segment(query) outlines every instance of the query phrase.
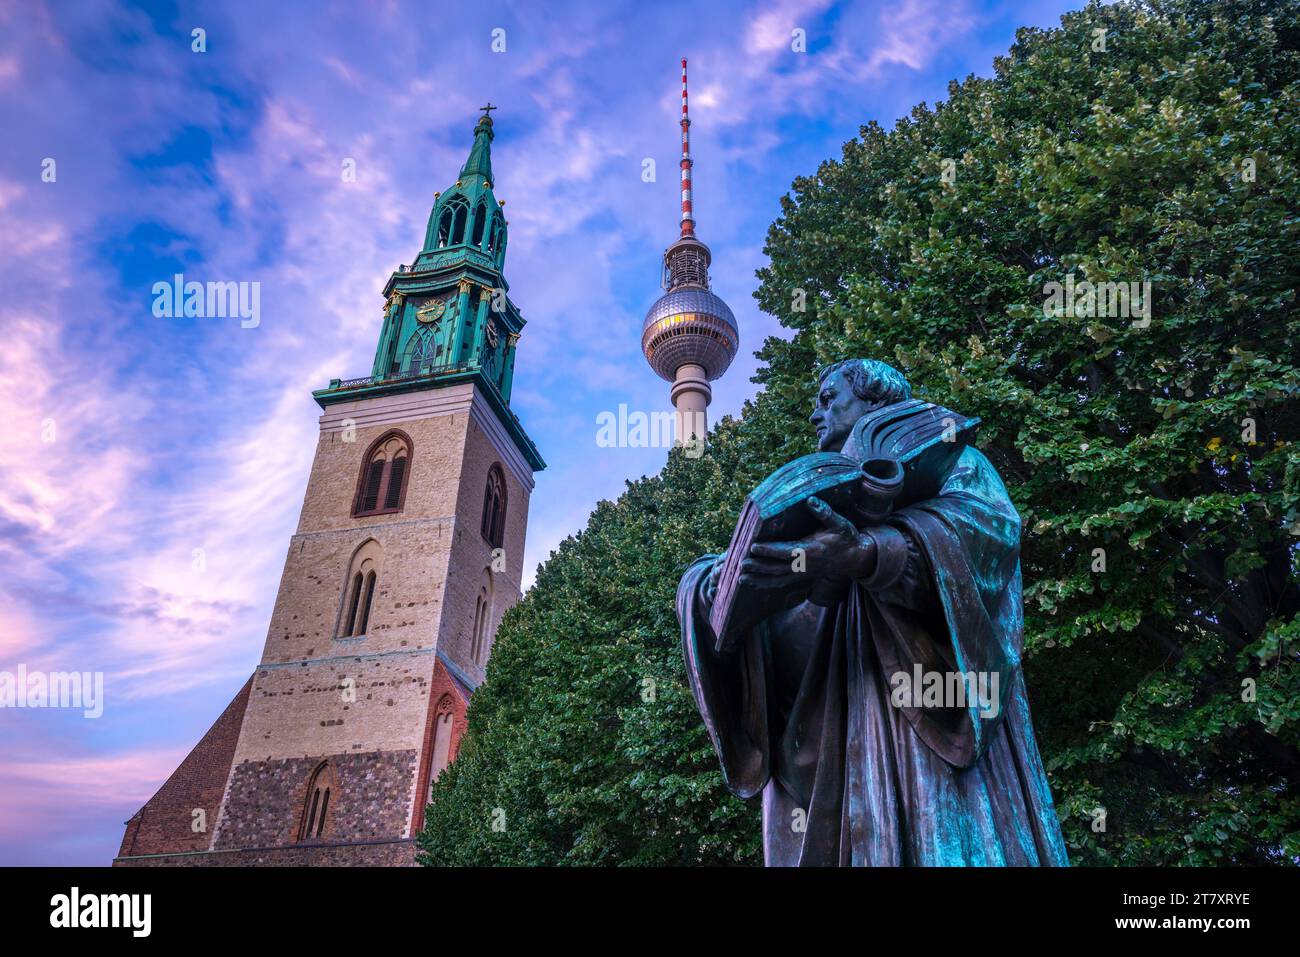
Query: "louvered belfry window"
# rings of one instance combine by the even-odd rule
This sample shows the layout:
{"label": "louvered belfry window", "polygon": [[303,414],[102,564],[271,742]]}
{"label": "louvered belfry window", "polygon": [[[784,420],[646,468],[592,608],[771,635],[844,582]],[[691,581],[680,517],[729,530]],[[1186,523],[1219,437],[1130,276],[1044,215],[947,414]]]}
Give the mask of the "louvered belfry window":
{"label": "louvered belfry window", "polygon": [[503,473],[499,465],[493,465],[489,472],[485,489],[483,509],[481,520],[481,532],[485,540],[493,547],[501,547],[503,542],[506,507],[506,491]]}
{"label": "louvered belfry window", "polygon": [[370,446],[363,461],[353,512],[354,517],[398,512],[403,509],[409,476],[411,445],[404,433],[393,431],[382,436]]}
{"label": "louvered belfry window", "polygon": [[361,511],[372,512],[377,508],[380,486],[385,472],[386,464],[383,460],[377,460],[370,463],[362,501]]}
{"label": "louvered belfry window", "polygon": [[393,460],[390,467],[389,477],[384,502],[384,509],[397,509],[401,500],[401,495],[407,460],[404,455]]}

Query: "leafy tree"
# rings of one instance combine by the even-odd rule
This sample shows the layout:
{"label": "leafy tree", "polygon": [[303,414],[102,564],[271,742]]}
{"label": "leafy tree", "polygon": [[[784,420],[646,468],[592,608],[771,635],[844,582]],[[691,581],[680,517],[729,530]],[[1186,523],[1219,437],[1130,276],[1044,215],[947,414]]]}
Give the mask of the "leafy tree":
{"label": "leafy tree", "polygon": [[[469,713],[469,730],[457,759],[438,781],[420,842],[429,864],[718,864],[761,861],[756,812],[723,793],[717,766],[685,681],[673,603],[677,579],[704,544],[726,544],[736,501],[721,509],[698,504],[719,499],[719,490],[762,478],[762,464],[740,462],[738,452],[745,444],[733,439],[715,444],[711,455],[692,460],[675,451],[661,475],[632,483],[617,503],[600,502],[583,531],[565,541],[539,571],[534,588],[506,615],[499,628],[486,682],[475,694]],[[741,429],[727,421],[717,431],[734,437]]]}
{"label": "leafy tree", "polygon": [[[723,421],[703,459],[672,455],[665,470],[597,508],[586,530],[562,544],[500,629],[487,684],[475,695],[465,749],[436,792],[422,844],[430,863],[746,863],[758,861],[756,811],[726,795],[684,681],[671,602],[677,576],[694,554],[723,547],[742,496],[770,469],[811,448],[805,417],[818,363],[861,354],[889,359],[906,371],[918,395],[984,418],[979,443],[1001,471],[1024,520],[1025,662],[1036,727],[1074,861],[1093,864],[1277,863],[1300,859],[1300,679],[1296,665],[1300,515],[1300,332],[1295,297],[1300,241],[1300,1],[1169,0],[1159,3],[1091,4],[1052,30],[1023,30],[992,76],[951,83],[946,103],[918,107],[889,132],[872,122],[814,175],[796,180],[769,235],[758,301],[794,333],[763,345],[762,392],[738,421]],[[1150,282],[1149,315],[1045,310],[1051,285]],[[506,811],[506,830],[491,831],[491,809]],[[654,701],[641,700],[644,679],[654,679]]]}

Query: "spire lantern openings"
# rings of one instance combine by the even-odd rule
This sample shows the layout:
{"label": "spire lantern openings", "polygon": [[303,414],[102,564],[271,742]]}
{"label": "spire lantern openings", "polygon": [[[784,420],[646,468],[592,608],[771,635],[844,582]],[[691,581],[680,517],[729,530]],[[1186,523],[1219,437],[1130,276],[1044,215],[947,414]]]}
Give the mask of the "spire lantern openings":
{"label": "spire lantern openings", "polygon": [[454,184],[435,197],[421,249],[412,265],[395,271],[383,290],[388,302],[371,376],[424,382],[474,374],[493,387],[504,403],[509,402],[516,340],[525,323],[515,304],[509,300],[504,272],[507,232],[504,210],[493,194],[491,149],[494,133],[490,111],[497,108],[488,103],[473,130],[473,144]]}
{"label": "spire lantern openings", "polygon": [[448,247],[469,247],[487,256],[499,271],[503,266],[507,233],[504,213],[492,192],[494,183],[491,162],[491,144],[494,138],[493,122],[489,112],[498,108],[489,102],[474,129],[473,145],[455,184],[444,192],[435,195],[435,202],[429,218],[423,248],[417,263],[423,265]]}

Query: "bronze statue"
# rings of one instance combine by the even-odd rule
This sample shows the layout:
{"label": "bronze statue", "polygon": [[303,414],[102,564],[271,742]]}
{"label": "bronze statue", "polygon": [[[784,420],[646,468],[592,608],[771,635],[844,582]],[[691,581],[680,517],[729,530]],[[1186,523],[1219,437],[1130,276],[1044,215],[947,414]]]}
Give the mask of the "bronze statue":
{"label": "bronze statue", "polygon": [[[929,444],[927,453],[942,471],[928,490],[909,460],[905,470],[877,448],[875,461],[862,463],[863,479],[891,489],[859,503],[813,495],[799,498],[799,487],[776,489],[801,508],[776,517],[758,507],[780,499],[769,486],[763,503],[757,489],[732,545],[759,537],[743,554],[702,557],[683,576],[676,601],[690,683],[729,788],[744,799],[761,794],[766,865],[1067,865],[1066,851],[1033,731],[1020,662],[1023,623],[1019,558],[1020,520],[995,469],[975,447]],[[849,452],[865,422],[894,416],[893,449],[908,448],[909,422],[897,409],[949,423],[941,441],[954,442],[956,414],[912,399],[910,386],[898,370],[875,360],[850,360],[823,370],[812,418],[822,453]],[[762,528],[814,528],[796,540],[763,541],[758,518],[769,520]],[[839,456],[810,457],[798,480],[825,473]],[[889,502],[901,484],[923,497]]]}

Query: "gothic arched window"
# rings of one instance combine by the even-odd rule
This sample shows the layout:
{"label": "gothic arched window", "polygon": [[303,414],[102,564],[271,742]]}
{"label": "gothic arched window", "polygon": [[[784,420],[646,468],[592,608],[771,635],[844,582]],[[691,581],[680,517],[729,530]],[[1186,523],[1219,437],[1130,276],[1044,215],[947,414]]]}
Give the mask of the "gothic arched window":
{"label": "gothic arched window", "polygon": [[432,801],[432,793],[433,785],[450,762],[450,749],[454,718],[453,705],[451,695],[444,695],[438,703],[435,714],[434,733],[429,779],[429,788],[428,801]]}
{"label": "gothic arched window", "polygon": [[505,517],[506,511],[506,490],[504,476],[500,466],[494,464],[488,473],[481,522],[481,532],[486,541],[494,548],[502,547]]}
{"label": "gothic arched window", "polygon": [[480,203],[475,212],[470,243],[477,247],[481,247],[486,223],[486,208],[484,204]]}
{"label": "gothic arched window", "polygon": [[298,841],[316,840],[324,837],[329,815],[331,798],[336,795],[337,785],[335,773],[331,763],[325,760],[316,768],[309,781],[298,833]]}
{"label": "gothic arched window", "polygon": [[374,539],[370,539],[357,549],[352,558],[345,580],[345,588],[335,635],[339,638],[363,637],[367,634],[369,619],[374,600],[378,576],[382,563],[382,549]]}
{"label": "gothic arched window", "polygon": [[494,216],[494,235],[492,241],[492,250],[495,255],[497,266],[503,265],[507,236],[507,231],[503,220],[499,216]]}
{"label": "gothic arched window", "polygon": [[353,635],[353,624],[356,620],[356,615],[361,603],[365,577],[362,572],[356,571],[350,578],[344,606],[344,612],[340,622],[339,637],[349,637]]}
{"label": "gothic arched window", "polygon": [[442,248],[448,245],[449,238],[451,233],[453,218],[453,209],[447,208],[440,216],[437,232],[437,248]]}
{"label": "gothic arched window", "polygon": [[485,664],[488,654],[488,643],[491,620],[493,589],[493,583],[490,569],[485,569],[484,575],[476,601],[470,652],[471,660],[480,666]]}
{"label": "gothic arched window", "polygon": [[382,436],[371,445],[364,457],[353,509],[353,516],[375,515],[402,511],[407,487],[412,444],[406,434],[395,430]]}
{"label": "gothic arched window", "polygon": [[446,361],[443,356],[445,349],[445,335],[441,336],[428,327],[411,337],[406,350],[403,371],[409,374],[419,374],[427,372]]}
{"label": "gothic arched window", "polygon": [[427,329],[421,329],[419,333],[412,335],[411,340],[407,343],[406,360],[402,365],[402,371],[416,376],[422,372],[427,372],[438,364],[438,344],[437,337]]}
{"label": "gothic arched window", "polygon": [[451,245],[463,243],[466,233],[467,220],[469,213],[469,209],[467,204],[463,202],[455,202],[451,208],[454,212],[454,216],[451,239]]}

